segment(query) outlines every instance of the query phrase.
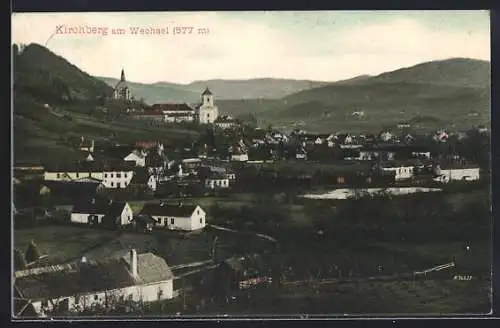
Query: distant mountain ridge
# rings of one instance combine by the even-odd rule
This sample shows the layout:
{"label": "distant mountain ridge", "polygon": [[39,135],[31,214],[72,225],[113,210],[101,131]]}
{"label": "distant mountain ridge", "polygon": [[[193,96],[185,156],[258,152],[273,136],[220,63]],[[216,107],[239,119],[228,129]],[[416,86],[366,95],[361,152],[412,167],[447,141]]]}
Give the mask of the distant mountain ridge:
{"label": "distant mountain ridge", "polygon": [[[189,84],[178,84],[167,82],[158,82],[151,84],[147,84],[132,82],[128,82],[132,94],[137,98],[143,98],[147,103],[152,104],[158,102],[187,102],[189,103],[199,101],[201,93],[207,86],[215,95],[217,100],[254,99],[278,99],[297,92],[329,84],[331,82],[286,79],[264,78],[259,79],[237,80],[232,80],[218,79],[203,81],[196,81]],[[106,77],[96,77],[111,86],[115,86],[119,79]]]}
{"label": "distant mountain ridge", "polygon": [[[367,125],[370,121],[383,122],[396,122],[402,120],[409,120],[420,115],[426,115],[435,118],[434,123],[452,127],[459,125],[486,124],[490,121],[491,101],[491,66],[489,61],[460,58],[449,59],[423,63],[370,77],[364,76],[303,91],[282,98],[278,105],[274,104],[269,110],[261,110],[261,117],[268,121],[278,124],[295,122],[299,121],[306,125],[323,126],[334,125],[353,128]],[[362,119],[350,115],[356,111],[366,114]]]}

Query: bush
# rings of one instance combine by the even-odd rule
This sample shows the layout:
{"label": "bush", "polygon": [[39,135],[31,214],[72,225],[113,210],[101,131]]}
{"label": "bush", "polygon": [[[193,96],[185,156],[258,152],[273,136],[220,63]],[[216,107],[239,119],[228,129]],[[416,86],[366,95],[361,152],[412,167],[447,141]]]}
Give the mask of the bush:
{"label": "bush", "polygon": [[35,240],[31,240],[27,250],[25,258],[28,263],[34,262],[40,258],[40,253],[37,246],[34,241]]}

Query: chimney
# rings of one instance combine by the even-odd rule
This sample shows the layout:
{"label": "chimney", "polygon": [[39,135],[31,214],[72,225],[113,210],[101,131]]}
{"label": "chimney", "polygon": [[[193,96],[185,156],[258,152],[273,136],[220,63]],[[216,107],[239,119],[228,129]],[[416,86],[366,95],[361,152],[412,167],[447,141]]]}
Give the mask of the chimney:
{"label": "chimney", "polygon": [[131,249],[130,252],[130,269],[133,276],[135,279],[138,275],[137,266],[137,253],[135,249]]}

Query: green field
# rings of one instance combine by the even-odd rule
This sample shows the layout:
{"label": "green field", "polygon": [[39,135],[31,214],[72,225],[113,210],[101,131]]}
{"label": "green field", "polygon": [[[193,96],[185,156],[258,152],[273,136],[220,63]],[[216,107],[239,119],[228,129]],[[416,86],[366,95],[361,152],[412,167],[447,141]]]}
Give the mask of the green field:
{"label": "green field", "polygon": [[41,255],[47,255],[43,262],[48,264],[62,263],[80,258],[93,248],[112,240],[116,237],[116,232],[81,227],[61,226],[44,226],[31,229],[14,230],[14,248],[19,250],[25,252],[31,240],[35,242],[39,250]]}

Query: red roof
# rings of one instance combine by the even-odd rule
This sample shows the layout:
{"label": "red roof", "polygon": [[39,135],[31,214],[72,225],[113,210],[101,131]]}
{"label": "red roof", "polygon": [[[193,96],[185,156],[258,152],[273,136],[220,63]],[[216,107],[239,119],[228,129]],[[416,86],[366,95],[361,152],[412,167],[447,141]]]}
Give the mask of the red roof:
{"label": "red roof", "polygon": [[193,111],[193,109],[186,104],[184,103],[182,104],[154,104],[151,108],[155,111]]}

